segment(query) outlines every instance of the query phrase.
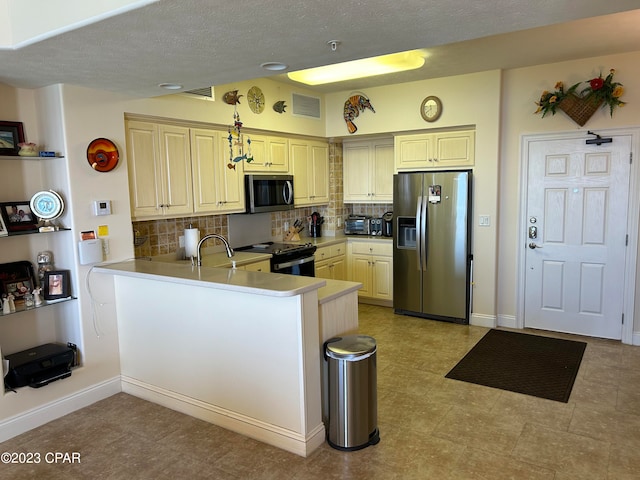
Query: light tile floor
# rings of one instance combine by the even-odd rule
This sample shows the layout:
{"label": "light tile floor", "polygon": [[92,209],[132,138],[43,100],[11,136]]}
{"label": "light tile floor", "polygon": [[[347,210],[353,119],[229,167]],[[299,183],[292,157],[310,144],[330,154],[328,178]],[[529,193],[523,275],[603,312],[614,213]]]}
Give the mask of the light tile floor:
{"label": "light tile floor", "polygon": [[619,480],[640,478],[640,348],[600,339],[578,338],[589,343],[569,402],[565,404],[447,379],[443,377],[488,330],[481,327],[470,327],[394,315],[389,308],[360,305],[360,332],[375,337],[378,345],[378,423],[381,435],[380,443],[355,452],[340,452],[325,444],[306,459],[123,393],[119,394],[0,444],[0,452],[80,452],[81,464],[0,465],[0,479],[215,479],[226,480],[249,479],[417,479],[488,479]]}

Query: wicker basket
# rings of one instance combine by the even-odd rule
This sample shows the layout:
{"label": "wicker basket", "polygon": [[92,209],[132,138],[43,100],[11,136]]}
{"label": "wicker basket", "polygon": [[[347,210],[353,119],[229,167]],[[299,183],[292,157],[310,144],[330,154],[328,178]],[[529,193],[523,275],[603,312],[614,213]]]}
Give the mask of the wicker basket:
{"label": "wicker basket", "polygon": [[575,122],[582,127],[600,107],[603,103],[603,99],[583,98],[573,94],[568,94],[557,106],[564,112]]}

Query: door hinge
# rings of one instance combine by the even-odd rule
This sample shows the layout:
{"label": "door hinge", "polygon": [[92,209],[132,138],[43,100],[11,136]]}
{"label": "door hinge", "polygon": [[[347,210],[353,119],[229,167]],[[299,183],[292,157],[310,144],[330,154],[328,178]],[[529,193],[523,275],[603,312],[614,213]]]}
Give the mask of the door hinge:
{"label": "door hinge", "polygon": [[622,315],[622,323],[624,326],[624,312]]}
{"label": "door hinge", "polygon": [[632,163],[633,158],[633,154],[631,151],[629,156],[630,162],[631,165]]}
{"label": "door hinge", "polygon": [[625,245],[626,246],[628,246],[629,236],[630,235],[626,234]]}

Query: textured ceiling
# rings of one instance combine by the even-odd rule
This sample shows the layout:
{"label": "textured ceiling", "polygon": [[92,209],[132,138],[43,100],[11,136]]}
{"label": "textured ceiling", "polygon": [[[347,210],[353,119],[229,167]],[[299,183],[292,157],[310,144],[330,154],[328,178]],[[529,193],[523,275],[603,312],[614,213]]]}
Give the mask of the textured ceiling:
{"label": "textured ceiling", "polygon": [[[424,67],[412,72],[314,88],[322,93],[502,68],[508,68],[640,50],[640,13],[638,0],[582,0],[578,9],[574,0],[488,0],[471,2],[467,0],[389,0],[347,1],[342,0],[308,1],[274,0],[252,1],[161,0],[145,7],[80,28],[16,50],[0,50],[0,82],[17,87],[32,88],[61,83],[119,92],[142,98],[167,94],[156,85],[166,82],[182,84],[187,89],[224,84],[271,75],[259,66],[263,62],[274,61],[286,63],[293,70],[413,49],[427,49],[430,55]],[[330,39],[341,42],[336,52],[332,52],[327,43]],[[281,74],[276,79],[286,80]]]}

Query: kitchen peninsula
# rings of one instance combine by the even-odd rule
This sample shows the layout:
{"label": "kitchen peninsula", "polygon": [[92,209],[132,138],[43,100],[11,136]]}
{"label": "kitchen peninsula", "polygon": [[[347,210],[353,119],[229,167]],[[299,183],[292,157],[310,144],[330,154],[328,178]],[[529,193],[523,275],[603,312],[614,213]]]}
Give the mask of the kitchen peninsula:
{"label": "kitchen peninsula", "polygon": [[132,260],[94,267],[94,272],[113,276],[113,295],[116,306],[123,391],[199,418],[305,457],[326,440],[321,409],[321,354],[322,336],[319,315],[319,302],[355,297],[360,284],[289,275],[256,272],[230,268],[199,267],[177,263]]}

